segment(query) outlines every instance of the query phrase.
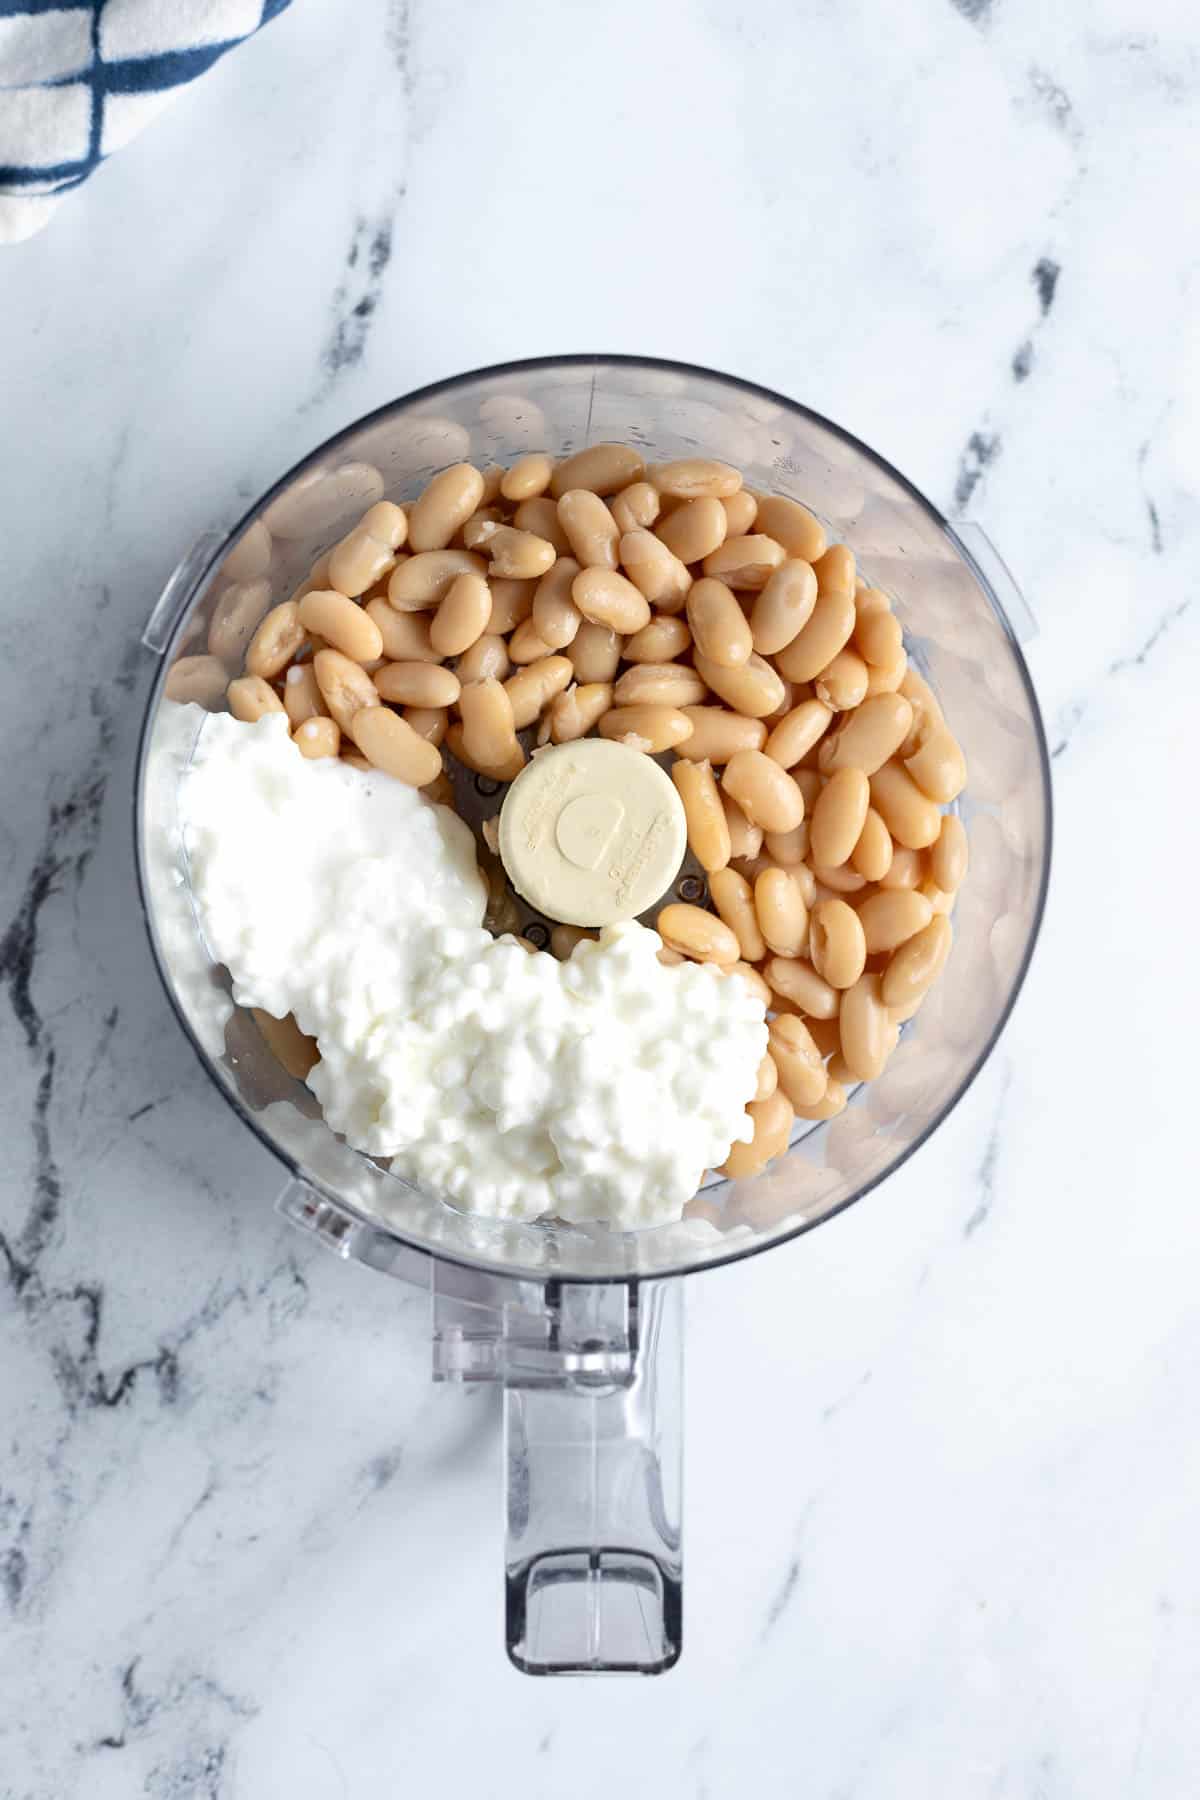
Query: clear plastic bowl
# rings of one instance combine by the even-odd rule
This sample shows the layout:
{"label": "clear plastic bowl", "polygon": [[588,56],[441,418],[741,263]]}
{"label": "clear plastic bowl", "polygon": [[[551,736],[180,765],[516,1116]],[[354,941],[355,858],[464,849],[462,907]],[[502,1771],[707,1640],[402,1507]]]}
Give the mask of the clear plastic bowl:
{"label": "clear plastic bowl", "polygon": [[[461,375],[389,404],[331,439],[282,479],[232,531],[207,537],[173,576],[144,637],[163,662],[148,703],[137,770],[136,837],[140,881],[151,943],[166,990],[213,1081],[289,1173],[282,1208],[346,1254],[427,1281],[438,1297],[436,1371],[445,1377],[504,1379],[530,1454],[531,1393],[572,1397],[578,1421],[605,1381],[628,1398],[631,1390],[662,1409],[663,1375],[646,1385],[649,1323],[675,1306],[665,1279],[758,1253],[808,1230],[870,1190],[918,1148],[959,1099],[989,1054],[1019,991],[1039,928],[1048,878],[1051,819],[1049,763],[1040,714],[1010,616],[1023,612],[1013,581],[981,534],[952,526],[897,471],[849,434],[781,395],[723,375],[680,365],[610,355],[540,359]],[[891,594],[913,659],[931,682],[968,758],[969,785],[959,804],[970,838],[971,870],[953,914],[955,945],[943,974],[878,1080],[858,1090],[842,1116],[805,1134],[761,1177],[708,1187],[680,1223],[629,1234],[554,1223],[506,1224],[450,1208],[347,1148],[325,1126],[311,1094],[276,1063],[249,1015],[229,1010],[227,977],[208,960],[179,870],[177,788],[195,737],[194,717],[165,698],[170,686],[220,711],[234,659],[210,659],[212,618],[234,582],[259,584],[241,604],[263,610],[290,595],[316,558],[377,498],[410,499],[437,469],[455,461],[506,462],[533,448],[560,455],[607,440],[633,442],[651,461],[704,453],[740,466],[749,486],[801,498],[855,553],[868,578]],[[614,1659],[610,1646],[642,1631],[648,1592],[639,1574],[599,1583],[592,1563],[542,1569],[541,1655],[532,1651],[529,1573],[509,1622],[509,1648],[522,1668],[666,1667],[678,1652],[678,1591],[657,1525],[650,1531],[660,1627],[647,1633],[647,1652]],[[639,1604],[619,1630],[601,1605],[633,1593]],[[541,1346],[535,1380],[520,1345]],[[662,1475],[661,1443],[649,1462]]]}

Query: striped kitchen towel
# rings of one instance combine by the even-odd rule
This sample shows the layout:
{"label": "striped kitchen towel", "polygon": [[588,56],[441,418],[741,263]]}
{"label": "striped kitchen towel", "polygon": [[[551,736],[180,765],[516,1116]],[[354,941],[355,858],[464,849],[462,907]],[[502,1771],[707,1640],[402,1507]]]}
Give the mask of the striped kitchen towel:
{"label": "striped kitchen towel", "polygon": [[0,243],[21,241],[41,228],[66,192],[83,183],[110,153],[126,144],[186,85],[284,9],[291,0],[84,0],[0,0]]}

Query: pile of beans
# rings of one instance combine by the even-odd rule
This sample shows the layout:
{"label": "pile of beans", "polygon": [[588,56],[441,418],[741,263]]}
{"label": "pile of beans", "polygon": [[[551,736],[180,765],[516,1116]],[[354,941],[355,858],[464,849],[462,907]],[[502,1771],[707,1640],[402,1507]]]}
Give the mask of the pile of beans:
{"label": "pile of beans", "polygon": [[[794,1119],[828,1120],[845,1106],[847,1085],[878,1077],[900,1033],[941,971],[951,947],[950,910],[968,864],[965,829],[948,807],[966,784],[965,760],[931,690],[909,662],[889,597],[858,575],[854,556],[797,500],[747,491],[737,468],[701,457],[648,466],[633,447],[602,443],[560,461],[529,453],[507,468],[447,467],[409,507],[381,500],[314,566],[295,594],[248,630],[243,673],[228,684],[228,707],[243,721],[284,710],[299,752],[377,768],[452,804],[442,748],[476,774],[507,783],[525,766],[528,744],[566,743],[594,731],[654,756],[670,751],[692,851],[706,874],[709,905],[670,902],[656,918],[666,958],[706,960],[748,981],[768,1006],[770,1039],[751,1110],[754,1142],[734,1147],[723,1173],[753,1175],[787,1147]],[[241,589],[230,589],[209,633],[236,642]],[[560,925],[550,945],[562,957],[587,933]]]}

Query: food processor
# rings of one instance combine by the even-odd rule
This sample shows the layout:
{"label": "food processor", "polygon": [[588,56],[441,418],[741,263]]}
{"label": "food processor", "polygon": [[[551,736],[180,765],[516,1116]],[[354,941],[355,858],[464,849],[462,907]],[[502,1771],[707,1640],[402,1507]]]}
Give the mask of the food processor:
{"label": "food processor", "polygon": [[[203,536],[171,576],[142,637],[160,663],[143,722],[137,769],[135,831],[139,881],[151,947],[168,995],[213,1082],[282,1165],[278,1210],[337,1254],[425,1287],[430,1296],[434,1380],[502,1385],[507,1469],[506,1642],[513,1663],[528,1674],[668,1670],[682,1650],[681,1409],[683,1277],[787,1243],[866,1194],[917,1149],[961,1097],[990,1052],[1020,989],[1040,924],[1048,876],[1051,812],[1049,765],[1042,723],[1020,646],[1033,624],[1008,570],[977,526],[950,524],[899,473],[851,435],[782,395],[721,374],[653,359],[582,355],[525,361],[457,376],[387,405],[332,438],[289,473],[232,529]],[[955,943],[947,966],[878,1079],[854,1091],[844,1112],[823,1124],[800,1121],[790,1150],[755,1179],[708,1182],[679,1222],[634,1232],[552,1221],[510,1223],[469,1213],[418,1190],[333,1135],[308,1089],[273,1054],[251,1014],[231,1004],[228,974],[210,960],[195,919],[181,847],[177,799],[198,729],[194,703],[220,712],[249,628],[294,591],[316,559],[378,499],[411,500],[437,470],[466,459],[483,468],[540,449],[558,457],[605,440],[633,443],[650,462],[700,454],[738,465],[750,487],[803,500],[854,553],[871,582],[891,594],[911,658],[932,685],[966,753],[970,782],[957,807],[969,832],[971,868],[953,911]],[[496,784],[460,771],[455,776],[459,808],[475,821],[497,809]],[[545,943],[545,929],[510,891],[505,926]],[[701,899],[703,882],[687,863],[665,898]]]}

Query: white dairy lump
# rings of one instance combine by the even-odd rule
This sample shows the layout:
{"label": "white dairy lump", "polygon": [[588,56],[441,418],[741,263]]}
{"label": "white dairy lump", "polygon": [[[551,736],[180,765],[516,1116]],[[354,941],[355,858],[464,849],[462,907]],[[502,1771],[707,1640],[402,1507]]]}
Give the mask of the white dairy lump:
{"label": "white dairy lump", "polygon": [[452,813],[387,775],[298,754],[281,713],[248,724],[195,709],[204,724],[180,792],[181,824],[193,894],[207,947],[230,970],[235,1000],[281,1017],[291,1012],[321,1051],[308,1080],[332,1129],[409,1180],[470,1210],[513,1220],[549,1215],[633,1228],[676,1220],[708,1170],[753,1133],[746,1108],[768,1040],[763,1005],[747,985],[703,965],[658,963],[659,936],[634,922],[608,926],[597,943],[582,942],[566,963],[490,934],[482,925],[485,897],[470,829]]}

